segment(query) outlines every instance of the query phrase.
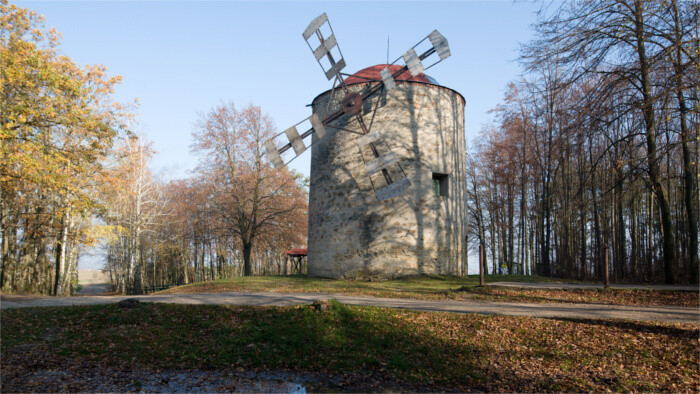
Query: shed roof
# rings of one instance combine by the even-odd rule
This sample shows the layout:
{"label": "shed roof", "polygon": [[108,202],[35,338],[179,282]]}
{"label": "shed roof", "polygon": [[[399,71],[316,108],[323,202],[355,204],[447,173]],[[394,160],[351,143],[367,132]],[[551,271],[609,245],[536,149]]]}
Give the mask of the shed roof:
{"label": "shed roof", "polygon": [[295,248],[284,252],[286,255],[293,256],[306,256],[307,254],[307,249],[305,248]]}

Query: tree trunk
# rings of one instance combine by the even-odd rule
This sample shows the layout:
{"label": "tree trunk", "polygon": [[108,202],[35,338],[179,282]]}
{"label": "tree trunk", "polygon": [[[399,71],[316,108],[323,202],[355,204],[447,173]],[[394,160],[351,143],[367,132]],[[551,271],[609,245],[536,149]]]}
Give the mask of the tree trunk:
{"label": "tree trunk", "polygon": [[693,130],[689,130],[687,123],[688,110],[685,102],[684,91],[684,75],[682,67],[683,62],[682,49],[682,37],[680,29],[680,18],[677,1],[673,0],[671,3],[673,12],[675,56],[674,66],[676,89],[676,94],[679,106],[682,152],[683,160],[684,200],[687,214],[689,249],[690,282],[697,285],[699,278],[698,233],[698,213],[696,208],[698,189],[697,180],[695,176],[697,172],[697,157],[693,160],[689,143],[696,139]]}
{"label": "tree trunk", "polygon": [[10,243],[9,239],[11,230],[7,225],[8,219],[4,205],[5,205],[3,200],[0,215],[0,232],[2,232],[2,244],[0,256],[0,290],[4,290],[5,286],[5,279],[8,269],[10,266]]}
{"label": "tree trunk", "polygon": [[244,276],[250,276],[251,274],[251,258],[252,244],[251,242],[246,240],[242,240],[243,246],[244,269]]}
{"label": "tree trunk", "polygon": [[[189,283],[188,266],[188,258],[187,253],[183,253],[182,255],[183,263],[183,269],[184,283],[187,284]],[[185,251],[188,248],[184,248]]]}
{"label": "tree trunk", "polygon": [[653,189],[659,205],[662,225],[664,279],[666,284],[672,284],[676,282],[674,269],[676,260],[674,233],[667,191],[661,180],[656,143],[656,122],[650,84],[650,70],[646,54],[643,9],[644,5],[642,0],[635,0],[635,31],[640,72],[643,101],[643,114],[644,120],[647,152],[648,172]]}
{"label": "tree trunk", "polygon": [[538,275],[549,277],[551,275],[550,266],[550,246],[551,228],[549,194],[549,182],[548,177],[545,176],[543,183],[543,195],[542,199],[543,209],[543,217],[541,241],[541,248],[540,265],[538,271]]}
{"label": "tree trunk", "polygon": [[626,232],[623,205],[623,183],[622,174],[618,173],[618,179],[616,179],[615,192],[615,249],[614,249],[613,272],[615,272],[615,276],[618,281],[625,277],[626,263]]}
{"label": "tree trunk", "polygon": [[64,276],[65,274],[67,239],[68,241],[68,212],[66,212],[61,221],[60,237],[57,243],[56,248],[55,280],[54,291],[54,296],[63,296],[65,292],[64,284],[65,280]]}

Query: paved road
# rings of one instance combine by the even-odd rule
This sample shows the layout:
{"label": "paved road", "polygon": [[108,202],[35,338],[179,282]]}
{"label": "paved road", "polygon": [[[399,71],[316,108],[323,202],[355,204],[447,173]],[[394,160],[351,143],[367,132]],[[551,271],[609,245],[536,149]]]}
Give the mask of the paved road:
{"label": "paved road", "polygon": [[502,315],[543,317],[552,318],[615,319],[693,323],[700,324],[700,308],[620,306],[593,304],[548,303],[512,303],[485,301],[438,301],[350,296],[337,294],[307,293],[275,293],[229,292],[225,293],[131,296],[40,297],[36,296],[1,296],[0,301],[0,309],[23,307],[89,305],[114,303],[127,298],[136,298],[143,302],[154,302],[188,304],[219,304],[223,305],[284,306],[307,304],[317,301],[333,298],[344,304],[385,307],[426,311],[438,311],[460,313],[498,314]]}

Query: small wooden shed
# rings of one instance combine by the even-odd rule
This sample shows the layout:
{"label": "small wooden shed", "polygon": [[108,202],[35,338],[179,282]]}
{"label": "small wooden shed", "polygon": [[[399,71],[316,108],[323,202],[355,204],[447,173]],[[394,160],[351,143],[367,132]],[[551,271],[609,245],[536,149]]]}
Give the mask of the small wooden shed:
{"label": "small wooden shed", "polygon": [[302,274],[306,265],[307,249],[305,248],[295,248],[284,252],[285,258],[284,273],[285,275],[292,274]]}

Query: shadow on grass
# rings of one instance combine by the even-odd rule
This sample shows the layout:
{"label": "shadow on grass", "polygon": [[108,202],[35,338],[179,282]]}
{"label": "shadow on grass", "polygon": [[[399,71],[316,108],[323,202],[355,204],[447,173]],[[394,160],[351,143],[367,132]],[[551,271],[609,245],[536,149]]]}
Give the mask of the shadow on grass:
{"label": "shadow on grass", "polygon": [[658,322],[654,323],[648,323],[635,321],[613,320],[599,320],[570,318],[547,318],[550,320],[554,320],[591,325],[595,325],[603,327],[611,327],[626,330],[644,333],[651,333],[663,335],[670,338],[679,339],[685,339],[692,340],[700,337],[700,328],[696,326],[692,328],[682,328],[675,326],[667,325]]}
{"label": "shadow on grass", "polygon": [[[58,308],[34,308],[33,314],[26,310],[3,311],[2,341],[11,348],[33,343],[46,343],[54,354],[66,357],[83,357],[87,355],[108,365],[159,369],[188,368],[214,369],[232,367],[322,373],[348,377],[351,390],[372,391],[371,386],[362,386],[372,380],[385,381],[385,385],[432,391],[431,387],[446,389],[483,389],[488,375],[481,366],[478,349],[442,339],[428,329],[394,317],[394,311],[374,308],[349,308],[332,300],[326,311],[320,312],[309,306],[290,308],[252,308],[211,305],[193,306],[145,303],[133,309],[122,309],[114,305]],[[55,326],[71,328],[56,331]]]}
{"label": "shadow on grass", "polygon": [[[4,349],[31,344],[43,344],[48,352],[75,359],[88,359],[108,365],[150,369],[213,369],[236,368],[325,374],[340,377],[328,390],[379,391],[385,388],[409,391],[598,391],[613,387],[594,372],[589,375],[578,375],[576,370],[546,370],[536,357],[546,356],[548,365],[572,363],[569,355],[551,350],[547,341],[539,345],[540,332],[522,325],[528,319],[471,315],[462,316],[389,310],[381,308],[348,307],[332,301],[325,309],[304,306],[283,308],[269,307],[261,308],[209,305],[142,304],[132,309],[122,309],[115,305],[56,308],[32,308],[3,311],[2,343]],[[699,331],[641,323],[561,319],[574,323],[590,324],[663,334],[672,339],[692,343]],[[499,342],[511,340],[516,332],[523,338],[512,348],[503,347]],[[629,384],[622,391],[643,387]],[[669,388],[663,385],[646,388],[650,390]],[[562,335],[575,327],[562,327]]]}

